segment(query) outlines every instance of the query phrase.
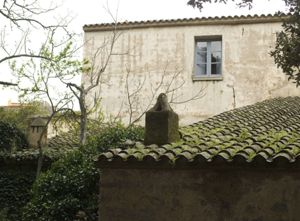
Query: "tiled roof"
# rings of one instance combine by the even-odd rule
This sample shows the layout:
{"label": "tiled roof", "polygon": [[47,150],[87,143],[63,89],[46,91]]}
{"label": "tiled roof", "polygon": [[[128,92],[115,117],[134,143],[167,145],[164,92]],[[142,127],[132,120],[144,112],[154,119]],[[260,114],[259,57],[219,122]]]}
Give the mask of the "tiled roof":
{"label": "tiled roof", "polygon": [[[43,148],[43,163],[45,163],[49,166],[51,162],[57,160],[63,156],[79,148],[79,139],[71,133],[63,133],[63,134],[53,137],[48,140],[48,146]],[[6,165],[10,165],[10,163],[24,165],[27,163],[30,164],[35,164],[36,163],[40,153],[37,148],[27,148],[29,149],[18,150],[10,152],[8,151],[0,151],[0,167]]]}
{"label": "tiled roof", "polygon": [[159,146],[155,145],[144,146],[142,142],[125,142],[124,146],[120,148],[111,150],[100,155],[98,159],[98,163],[100,167],[112,167],[127,166],[131,164],[138,165],[148,164],[155,165],[167,165],[172,166],[181,165],[210,164],[214,162],[240,162],[244,164],[250,164],[254,162],[265,163],[275,163],[282,162],[289,164],[300,159],[300,97],[289,97],[285,98],[277,98],[268,100],[226,112],[210,118],[180,129],[181,139],[179,142]]}
{"label": "tiled roof", "polygon": [[50,138],[48,142],[48,147],[52,149],[68,148],[72,149],[77,148],[81,145],[79,145],[79,140],[78,136],[74,134],[69,132],[64,132],[66,133],[63,133],[54,137]]}
{"label": "tiled roof", "polygon": [[30,124],[31,127],[35,127],[33,126],[39,127],[43,127],[44,125],[44,128],[47,124],[47,117],[34,117],[36,118],[32,118],[32,122]]}
{"label": "tiled roof", "polygon": [[191,18],[177,19],[157,20],[135,21],[129,21],[114,23],[91,24],[82,26],[85,32],[100,31],[106,31],[113,30],[117,27],[117,30],[139,28],[160,27],[175,26],[198,25],[210,25],[235,24],[258,23],[281,22],[284,18],[288,17],[289,14],[274,15],[270,14],[266,15],[262,14],[263,15],[249,15],[245,16],[243,15],[239,16],[203,17]]}

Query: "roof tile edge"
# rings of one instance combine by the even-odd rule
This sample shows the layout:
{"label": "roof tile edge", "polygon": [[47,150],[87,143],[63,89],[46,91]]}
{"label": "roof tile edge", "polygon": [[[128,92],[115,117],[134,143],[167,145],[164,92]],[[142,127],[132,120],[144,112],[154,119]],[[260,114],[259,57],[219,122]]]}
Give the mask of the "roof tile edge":
{"label": "roof tile edge", "polygon": [[193,25],[230,25],[245,24],[266,23],[281,22],[287,18],[288,18],[290,14],[273,15],[271,14],[266,15],[262,14],[263,15],[256,15],[250,16],[252,15],[230,16],[215,17],[189,18],[178,19],[158,20],[136,21],[113,23],[108,23],[96,24],[84,25],[83,28],[84,32],[106,31],[110,31],[116,29],[120,30],[131,29],[143,28],[164,27],[180,26]]}

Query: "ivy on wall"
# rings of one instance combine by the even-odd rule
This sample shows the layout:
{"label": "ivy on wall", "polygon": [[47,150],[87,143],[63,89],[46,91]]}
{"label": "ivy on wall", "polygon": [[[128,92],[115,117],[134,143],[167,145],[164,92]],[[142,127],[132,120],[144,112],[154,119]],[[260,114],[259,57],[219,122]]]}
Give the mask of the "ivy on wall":
{"label": "ivy on wall", "polygon": [[0,121],[0,150],[23,149],[29,146],[28,145],[26,138],[24,134],[21,130],[17,128],[15,124],[13,124],[6,122]]}
{"label": "ivy on wall", "polygon": [[[38,157],[38,150],[32,149],[13,150],[7,151],[2,146],[6,138],[1,132],[5,128],[11,130],[10,125],[4,123],[0,128],[0,159],[0,221],[58,221],[69,221],[80,220],[95,221],[97,219],[99,181],[100,171],[96,168],[94,160],[98,153],[105,151],[108,148],[119,146],[127,139],[134,140],[141,140],[143,137],[144,129],[140,127],[133,127],[127,128],[119,124],[105,127],[96,135],[90,138],[88,145],[79,149],[60,146],[57,148],[44,147],[45,173],[44,171],[35,182],[36,170],[36,161]],[[15,144],[15,137],[12,135],[11,142]],[[48,168],[52,162],[51,169]]]}
{"label": "ivy on wall", "polygon": [[24,208],[23,217],[24,221],[72,221],[77,220],[94,221],[98,220],[97,213],[98,206],[99,182],[100,173],[95,164],[95,157],[100,153],[110,148],[118,146],[127,140],[141,140],[143,137],[144,129],[140,127],[133,127],[127,128],[119,124],[107,126],[94,137],[90,137],[87,145],[63,157],[51,165],[51,168],[41,175],[36,181],[33,186],[32,193],[32,197],[30,201]]}
{"label": "ivy on wall", "polygon": [[13,169],[5,170],[0,170],[0,220],[21,221],[21,211],[23,206],[29,201],[30,197],[30,190],[33,183],[35,179],[35,170],[29,171],[21,171],[17,168]]}

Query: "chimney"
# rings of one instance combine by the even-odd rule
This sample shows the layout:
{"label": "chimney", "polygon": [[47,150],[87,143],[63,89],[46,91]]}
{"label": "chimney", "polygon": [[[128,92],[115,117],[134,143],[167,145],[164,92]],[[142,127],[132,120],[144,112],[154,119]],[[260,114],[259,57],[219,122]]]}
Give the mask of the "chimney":
{"label": "chimney", "polygon": [[168,102],[166,94],[162,93],[158,97],[156,103],[153,108],[146,112],[146,116],[145,137],[144,141],[145,145],[155,144],[161,145],[177,141],[180,139],[178,128],[179,120],[178,115],[173,111]]}
{"label": "chimney", "polygon": [[47,145],[47,129],[46,127],[47,123],[47,117],[42,117],[38,116],[40,117],[34,117],[30,118],[27,135],[28,141],[30,147],[38,147],[38,142],[43,131],[46,128],[46,131],[45,131],[43,136],[41,140],[41,145],[43,146]]}

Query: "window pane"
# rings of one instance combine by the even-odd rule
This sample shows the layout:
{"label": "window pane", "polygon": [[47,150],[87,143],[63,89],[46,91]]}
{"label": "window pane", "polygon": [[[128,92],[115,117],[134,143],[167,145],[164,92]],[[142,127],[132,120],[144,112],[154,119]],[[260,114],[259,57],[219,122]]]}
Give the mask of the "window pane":
{"label": "window pane", "polygon": [[221,41],[212,41],[211,44],[211,51],[215,52],[216,51],[221,51]]}
{"label": "window pane", "polygon": [[211,55],[211,62],[221,62],[221,52],[212,52]]}
{"label": "window pane", "polygon": [[207,42],[197,42],[197,46],[198,50],[205,51],[207,51]]}
{"label": "window pane", "polygon": [[205,52],[197,52],[197,63],[206,63],[207,61],[207,53]]}
{"label": "window pane", "polygon": [[211,74],[214,75],[221,75],[221,63],[212,63],[211,66]]}
{"label": "window pane", "polygon": [[207,73],[207,67],[206,66],[208,65],[204,64],[197,64],[197,75],[206,75]]}

